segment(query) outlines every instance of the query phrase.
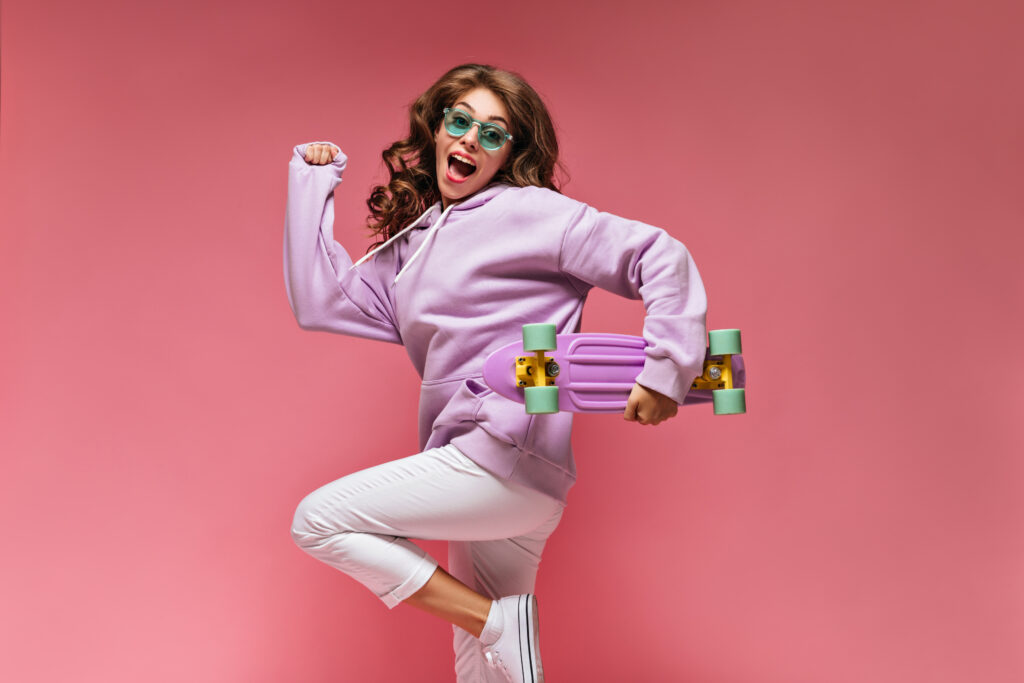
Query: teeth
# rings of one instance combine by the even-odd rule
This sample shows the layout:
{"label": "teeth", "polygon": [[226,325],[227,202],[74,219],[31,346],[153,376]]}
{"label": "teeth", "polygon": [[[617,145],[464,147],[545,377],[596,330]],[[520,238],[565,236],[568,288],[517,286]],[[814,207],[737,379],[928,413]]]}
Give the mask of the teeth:
{"label": "teeth", "polygon": [[457,153],[453,153],[451,156],[459,160],[472,165],[475,169],[476,164],[469,158]]}

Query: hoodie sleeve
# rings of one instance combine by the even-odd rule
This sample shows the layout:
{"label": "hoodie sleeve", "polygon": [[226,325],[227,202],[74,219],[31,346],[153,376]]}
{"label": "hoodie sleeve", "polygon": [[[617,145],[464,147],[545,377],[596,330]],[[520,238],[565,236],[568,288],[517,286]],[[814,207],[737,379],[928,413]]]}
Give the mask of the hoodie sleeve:
{"label": "hoodie sleeve", "polygon": [[642,299],[646,312],[642,335],[648,343],[644,367],[636,382],[667,396],[681,404],[694,379],[702,373],[706,349],[706,294],[695,263],[686,247],[662,229],[606,213],[585,205],[572,219],[564,235],[560,255],[560,267],[562,272],[583,282],[631,299]]}
{"label": "hoodie sleeve", "polygon": [[304,159],[306,147],[311,143],[296,145],[289,167],[288,190],[284,232],[284,275],[287,295],[293,314],[302,329],[326,331],[401,344],[390,299],[376,274],[376,263],[372,259],[351,270],[352,260],[342,246],[333,240],[334,206],[333,192],[340,181],[348,159],[340,149],[330,164],[310,165]]}

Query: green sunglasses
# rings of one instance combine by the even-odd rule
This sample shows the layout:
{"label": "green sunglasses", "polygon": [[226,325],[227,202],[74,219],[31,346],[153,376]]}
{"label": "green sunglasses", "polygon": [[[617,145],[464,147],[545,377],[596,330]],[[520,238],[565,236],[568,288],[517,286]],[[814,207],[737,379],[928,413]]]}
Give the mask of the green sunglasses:
{"label": "green sunglasses", "polygon": [[443,112],[445,129],[453,136],[460,137],[466,134],[476,123],[479,127],[479,133],[478,138],[482,147],[489,150],[498,150],[505,144],[506,140],[510,141],[514,138],[509,134],[498,124],[485,122],[475,119],[463,110],[456,108],[445,108]]}

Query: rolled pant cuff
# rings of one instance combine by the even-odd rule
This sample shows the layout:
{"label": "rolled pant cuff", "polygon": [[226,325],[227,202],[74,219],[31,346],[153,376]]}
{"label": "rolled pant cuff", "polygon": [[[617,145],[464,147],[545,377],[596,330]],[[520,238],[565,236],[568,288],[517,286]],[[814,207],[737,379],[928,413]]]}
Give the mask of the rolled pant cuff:
{"label": "rolled pant cuff", "polygon": [[379,597],[390,610],[415,593],[427,583],[439,565],[430,555],[424,555],[416,569],[409,578],[391,592]]}

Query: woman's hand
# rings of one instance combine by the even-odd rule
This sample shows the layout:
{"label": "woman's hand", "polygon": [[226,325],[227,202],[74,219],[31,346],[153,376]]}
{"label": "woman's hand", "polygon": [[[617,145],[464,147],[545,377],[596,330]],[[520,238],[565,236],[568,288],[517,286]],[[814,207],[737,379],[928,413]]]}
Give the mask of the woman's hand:
{"label": "woman's hand", "polygon": [[308,145],[305,151],[304,160],[308,163],[316,165],[323,165],[331,162],[340,150],[339,148],[330,144],[319,143]]}
{"label": "woman's hand", "polygon": [[667,396],[638,384],[634,384],[624,414],[624,419],[631,421],[636,421],[644,425],[656,425],[663,421],[676,415],[679,407],[674,400]]}

